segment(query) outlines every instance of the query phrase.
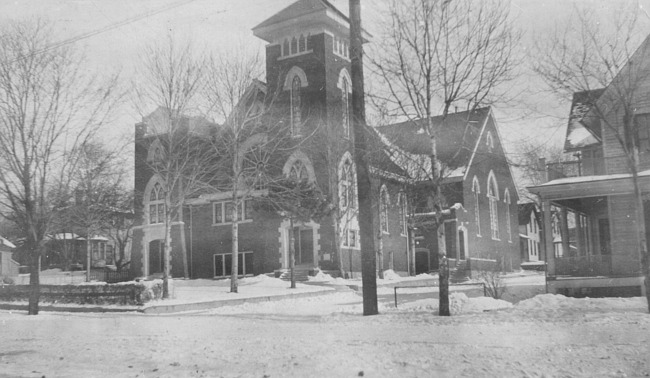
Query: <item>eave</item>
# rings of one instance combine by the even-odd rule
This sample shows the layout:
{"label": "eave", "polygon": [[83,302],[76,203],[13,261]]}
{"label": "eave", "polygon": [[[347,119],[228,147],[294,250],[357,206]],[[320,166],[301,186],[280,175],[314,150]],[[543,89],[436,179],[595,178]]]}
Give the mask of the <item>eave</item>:
{"label": "eave", "polygon": [[[634,194],[634,188],[632,174],[613,174],[611,175],[587,176],[557,179],[540,185],[528,187],[528,190],[541,196],[542,200],[558,200],[604,196]],[[650,188],[650,170],[646,170],[638,174],[639,185],[642,189],[646,188]],[[646,194],[649,189],[645,189]]]}

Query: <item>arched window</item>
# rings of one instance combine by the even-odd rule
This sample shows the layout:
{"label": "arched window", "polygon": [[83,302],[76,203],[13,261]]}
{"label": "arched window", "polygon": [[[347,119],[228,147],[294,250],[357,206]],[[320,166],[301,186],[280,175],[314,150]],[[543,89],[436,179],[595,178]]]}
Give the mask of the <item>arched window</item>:
{"label": "arched window", "polygon": [[397,200],[399,215],[400,227],[400,231],[401,235],[406,236],[408,232],[407,227],[406,217],[407,211],[407,205],[406,196],[404,192],[399,192],[398,195]]}
{"label": "arched window", "polygon": [[165,222],[165,212],[164,195],[164,191],[162,185],[158,182],[156,182],[151,190],[149,194],[148,200],[149,218],[149,224],[157,224]]}
{"label": "arched window", "polygon": [[481,236],[480,219],[480,204],[479,200],[480,190],[480,185],[478,180],[475,175],[473,179],[472,190],[474,199],[475,217],[475,221],[477,232],[477,236]]}
{"label": "arched window", "polygon": [[293,37],[291,41],[291,53],[292,55],[297,53],[298,51],[298,43],[296,37]]}
{"label": "arched window", "polygon": [[486,139],[486,143],[487,147],[489,153],[493,152],[494,147],[494,143],[493,136],[491,132],[492,131],[488,131]]}
{"label": "arched window", "polygon": [[345,156],[340,169],[339,176],[339,194],[341,209],[355,209],[357,204],[356,197],[356,175],[354,166],[349,156]]}
{"label": "arched window", "polygon": [[308,33],[305,39],[306,49],[308,51],[310,51],[312,49],[311,42],[311,35],[309,34]]}
{"label": "arched window", "polygon": [[493,240],[499,240],[499,230],[498,209],[497,205],[498,201],[498,188],[496,180],[493,171],[490,171],[487,184],[488,190],[487,196],[489,201],[490,219],[491,231],[491,235]]}
{"label": "arched window", "polygon": [[388,224],[388,219],[389,199],[388,192],[385,185],[382,185],[380,191],[380,200],[379,207],[380,215],[379,213],[380,225],[380,230],[384,233],[389,233]]}
{"label": "arched window", "polygon": [[301,35],[299,39],[299,44],[298,48],[299,52],[304,52],[306,49],[306,39],[304,35]]}
{"label": "arched window", "polygon": [[285,56],[290,55],[290,43],[288,39],[284,39],[282,50],[282,55]]}
{"label": "arched window", "polygon": [[292,180],[299,182],[309,182],[309,173],[304,163],[300,160],[296,160],[290,169],[288,177]]}
{"label": "arched window", "polygon": [[512,242],[511,218],[510,209],[511,201],[509,191],[507,187],[504,194],[504,201],[506,204],[506,229],[508,237],[508,242]]}
{"label": "arched window", "polygon": [[349,84],[347,80],[348,79],[344,79],[342,85],[342,95],[341,99],[343,132],[344,138],[350,138],[350,119],[349,96]]}
{"label": "arched window", "polygon": [[301,119],[301,82],[300,77],[297,75],[293,77],[291,84],[291,92],[290,96],[291,100],[291,132],[294,137],[300,135]]}

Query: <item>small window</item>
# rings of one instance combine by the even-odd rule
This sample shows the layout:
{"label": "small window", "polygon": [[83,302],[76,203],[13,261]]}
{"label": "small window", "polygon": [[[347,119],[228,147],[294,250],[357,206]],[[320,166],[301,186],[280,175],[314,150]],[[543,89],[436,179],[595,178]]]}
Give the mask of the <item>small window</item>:
{"label": "small window", "polygon": [[296,37],[293,37],[291,41],[291,53],[292,55],[297,53],[298,51],[297,41]]}
{"label": "small window", "polygon": [[[213,224],[227,224],[232,222],[232,212],[234,204],[230,201],[226,202],[217,202],[213,203]],[[252,205],[250,200],[240,202],[237,213],[238,221],[252,221]]]}
{"label": "small window", "polygon": [[493,152],[494,148],[494,143],[493,136],[491,132],[492,131],[488,131],[486,141],[487,148],[489,153]]}
{"label": "small window", "polygon": [[488,180],[488,191],[487,195],[489,202],[491,232],[492,240],[499,240],[500,235],[499,234],[498,203],[498,188],[495,177],[491,170]]}
{"label": "small window", "polygon": [[506,187],[506,189],[504,195],[504,201],[506,205],[506,229],[508,237],[508,242],[512,243],[512,239],[511,220],[510,207],[511,203],[509,191]]}
{"label": "small window", "polygon": [[290,43],[288,39],[285,39],[283,43],[282,51],[282,55],[285,56],[291,55],[290,54]]}
{"label": "small window", "polygon": [[291,169],[289,173],[289,179],[299,182],[309,182],[309,174],[305,165],[301,160],[296,160]]}
{"label": "small window", "polygon": [[301,35],[299,39],[299,46],[298,51],[300,52],[304,52],[306,49],[306,40],[304,36],[305,35]]}
{"label": "small window", "polygon": [[473,181],[472,190],[474,199],[475,217],[475,221],[477,232],[477,236],[481,236],[480,219],[480,203],[479,199],[480,191],[480,185],[478,180],[476,176],[474,176]]}

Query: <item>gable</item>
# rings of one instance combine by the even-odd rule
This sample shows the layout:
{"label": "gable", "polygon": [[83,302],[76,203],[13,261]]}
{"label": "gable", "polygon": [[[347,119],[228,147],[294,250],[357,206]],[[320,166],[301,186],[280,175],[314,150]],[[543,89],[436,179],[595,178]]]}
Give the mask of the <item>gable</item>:
{"label": "gable", "polygon": [[[438,159],[452,172],[460,168],[463,174],[469,165],[474,148],[480,135],[481,129],[490,112],[489,107],[476,110],[449,114],[445,120],[442,116],[431,117],[431,121],[436,134]],[[407,152],[418,155],[430,155],[431,149],[430,140],[426,132],[426,120],[414,120],[375,128],[392,143]]]}
{"label": "gable", "polygon": [[574,93],[568,122],[564,148],[565,152],[569,152],[595,145],[600,144],[601,138],[601,130],[598,118],[588,115],[593,106],[595,101],[602,95],[605,89],[596,89],[598,90],[584,91]]}

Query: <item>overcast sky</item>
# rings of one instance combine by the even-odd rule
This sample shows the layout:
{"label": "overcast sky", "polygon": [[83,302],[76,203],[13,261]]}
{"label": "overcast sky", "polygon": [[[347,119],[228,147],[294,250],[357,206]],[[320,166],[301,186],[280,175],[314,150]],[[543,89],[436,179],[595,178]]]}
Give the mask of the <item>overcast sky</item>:
{"label": "overcast sky", "polygon": [[[244,45],[249,48],[263,50],[264,43],[252,35],[251,28],[293,2],[293,0],[70,0],[0,0],[0,22],[10,19],[20,19],[38,16],[48,18],[55,22],[61,40],[78,37],[83,37],[74,43],[85,49],[90,68],[105,70],[121,69],[126,80],[131,75],[133,64],[144,45],[160,41],[170,35],[183,39],[191,39],[196,47],[208,49],[215,53]],[[561,102],[533,93],[540,108],[538,115],[518,118],[516,109],[496,109],[502,136],[510,153],[515,153],[517,143],[521,138],[538,140],[542,143],[562,143],[566,123],[562,119],[568,112],[568,101]],[[619,12],[623,2],[618,0],[512,0],[512,14],[525,34],[521,48],[531,48],[533,36],[544,36],[556,22],[569,13],[574,6],[593,8],[603,19]],[[362,0],[362,20],[365,29],[375,36],[379,34],[381,17],[385,16],[384,8],[387,2]],[[132,132],[134,123],[142,117],[131,107],[124,107],[116,122],[104,131],[109,135]],[[646,9],[650,9],[650,0],[641,0],[638,9],[644,21],[650,21]],[[348,0],[330,0],[334,5],[347,14]],[[535,81],[525,74],[520,80],[522,88]],[[547,113],[558,117],[543,117]]]}

